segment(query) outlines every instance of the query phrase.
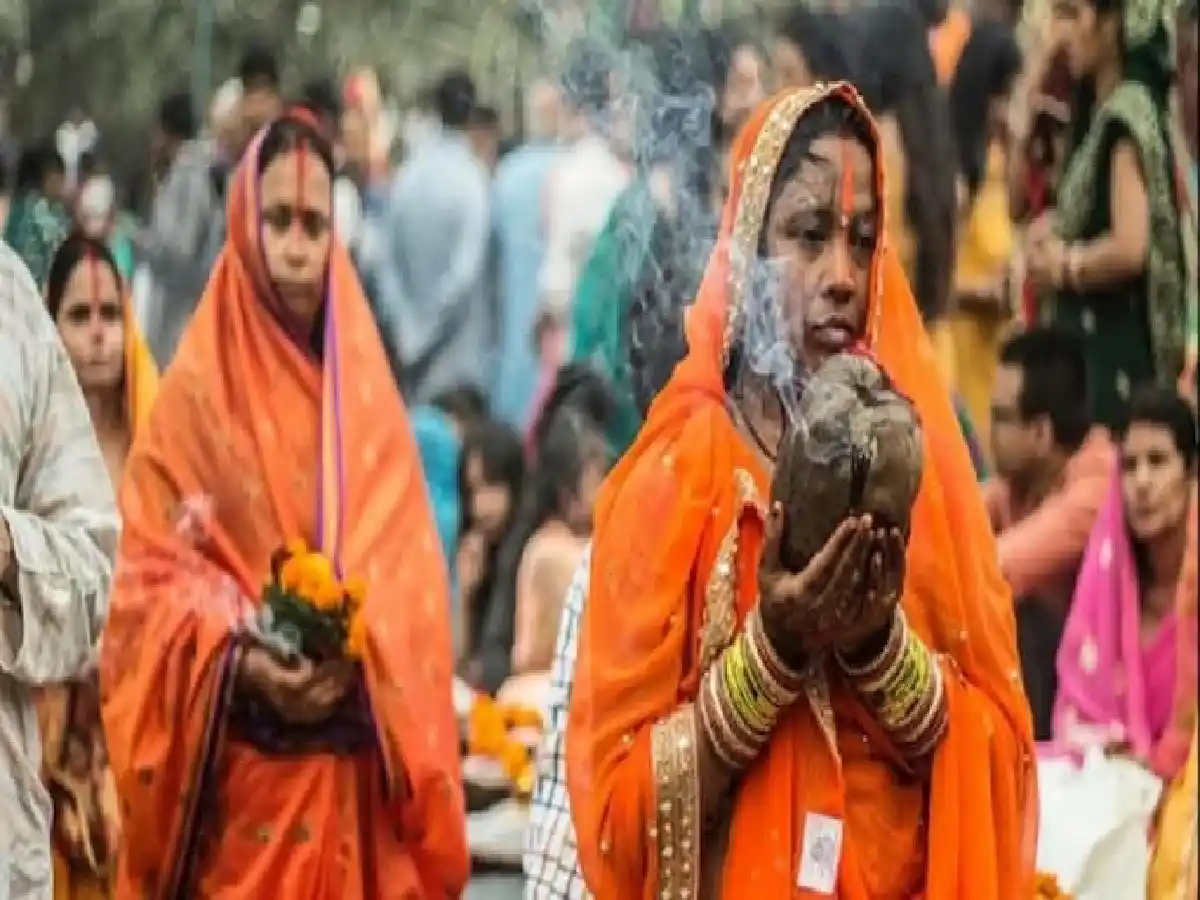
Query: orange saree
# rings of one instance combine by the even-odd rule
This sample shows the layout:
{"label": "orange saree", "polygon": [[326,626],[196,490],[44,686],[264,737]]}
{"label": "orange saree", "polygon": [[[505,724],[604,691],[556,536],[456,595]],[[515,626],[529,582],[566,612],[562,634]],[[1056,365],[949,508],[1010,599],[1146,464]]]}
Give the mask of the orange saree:
{"label": "orange saree", "polygon": [[[275,310],[259,244],[257,156],[261,135],[245,156],[229,200],[229,239],[161,389],[159,402],[131,454],[119,500],[124,524],[102,657],[103,716],[124,820],[117,897],[322,900],[446,898],[461,892],[468,866],[456,726],[452,709],[447,587],[413,439],[372,318],[345,251],[334,242],[329,264],[323,353],[292,339]],[[322,548],[345,574],[368,582],[363,682],[376,739],[373,751],[357,754],[269,755],[231,736],[226,727],[243,621],[252,613],[273,552],[292,537]]]}
{"label": "orange saree", "polygon": [[[113,870],[120,833],[120,823],[112,775],[108,765],[99,713],[99,699],[94,683],[88,682],[45,688],[38,699],[37,707],[43,751],[43,767],[54,805],[53,858],[55,900],[105,900],[112,894]],[[131,438],[145,426],[158,389],[158,371],[132,314],[132,304],[127,296],[124,305],[124,369],[123,410],[128,431]]]}
{"label": "orange saree", "polygon": [[[741,777],[730,805],[729,840],[722,859],[706,860],[701,853],[695,727],[691,709],[701,673],[730,642],[754,602],[769,478],[727,415],[721,373],[748,275],[742,261],[755,259],[773,173],[795,124],[814,103],[831,97],[863,107],[854,90],[842,85],[781,94],[760,107],[734,146],[734,180],[717,248],[687,323],[689,353],[655,403],[636,442],[606,480],[597,503],[591,577],[567,736],[569,789],[584,875],[599,900],[702,897],[699,873],[713,874],[723,900],[835,897],[845,900],[1012,900],[1032,895],[1036,805],[1031,724],[1019,674],[1011,598],[996,565],[994,545],[963,439],[907,283],[894,256],[882,248],[873,263],[867,338],[872,350],[918,408],[924,424],[926,468],[914,515],[903,600],[909,623],[938,657],[946,677],[950,725],[925,784],[904,780],[880,728],[829,667],[813,668],[805,698],[784,715],[762,755]],[[796,886],[806,823],[835,819],[845,828],[833,894]],[[883,196],[883,168],[876,156],[878,198]]]}

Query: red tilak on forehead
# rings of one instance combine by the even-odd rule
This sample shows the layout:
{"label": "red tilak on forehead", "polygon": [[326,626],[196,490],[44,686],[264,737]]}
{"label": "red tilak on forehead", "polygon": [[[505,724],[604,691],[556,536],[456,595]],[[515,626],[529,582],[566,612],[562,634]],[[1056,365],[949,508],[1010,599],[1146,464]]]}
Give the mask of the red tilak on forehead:
{"label": "red tilak on forehead", "polygon": [[853,210],[853,192],[854,176],[853,155],[850,148],[850,142],[843,139],[843,161],[841,205],[842,221],[842,226],[848,229]]}
{"label": "red tilak on forehead", "polygon": [[301,224],[304,211],[306,207],[304,194],[305,190],[305,174],[307,165],[308,151],[307,143],[302,136],[296,146],[297,164],[296,170],[297,174],[296,208],[293,220],[293,227],[298,230],[302,230]]}

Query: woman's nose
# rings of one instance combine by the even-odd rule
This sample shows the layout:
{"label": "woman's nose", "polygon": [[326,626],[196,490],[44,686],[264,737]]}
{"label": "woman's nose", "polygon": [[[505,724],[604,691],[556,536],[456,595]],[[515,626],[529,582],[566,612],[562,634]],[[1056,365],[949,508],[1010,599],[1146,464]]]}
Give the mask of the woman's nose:
{"label": "woman's nose", "polygon": [[841,302],[845,302],[852,297],[854,289],[853,267],[849,244],[843,235],[836,235],[830,243],[828,278],[826,288],[831,297]]}

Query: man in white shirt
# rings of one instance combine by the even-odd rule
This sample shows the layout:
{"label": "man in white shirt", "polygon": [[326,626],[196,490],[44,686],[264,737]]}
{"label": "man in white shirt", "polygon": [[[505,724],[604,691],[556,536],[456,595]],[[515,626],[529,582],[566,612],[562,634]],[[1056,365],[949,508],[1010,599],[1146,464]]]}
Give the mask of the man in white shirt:
{"label": "man in white shirt", "polygon": [[104,617],[118,528],[110,482],[73,369],[27,268],[7,245],[0,243],[0,898],[7,900],[52,900],[51,801],[41,779],[41,746],[32,699],[35,687],[76,678],[91,661]]}

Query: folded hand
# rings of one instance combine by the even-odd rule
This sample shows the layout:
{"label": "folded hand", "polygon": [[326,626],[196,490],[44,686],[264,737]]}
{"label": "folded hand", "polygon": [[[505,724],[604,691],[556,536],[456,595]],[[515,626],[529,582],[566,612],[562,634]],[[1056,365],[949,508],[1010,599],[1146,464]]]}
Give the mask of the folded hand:
{"label": "folded hand", "polygon": [[246,651],[239,673],[240,684],[270,704],[284,720],[297,725],[317,724],[329,718],[353,684],[356,673],[355,665],[347,661],[334,661],[316,665],[303,657],[288,663],[281,662],[265,648],[251,647]]}

